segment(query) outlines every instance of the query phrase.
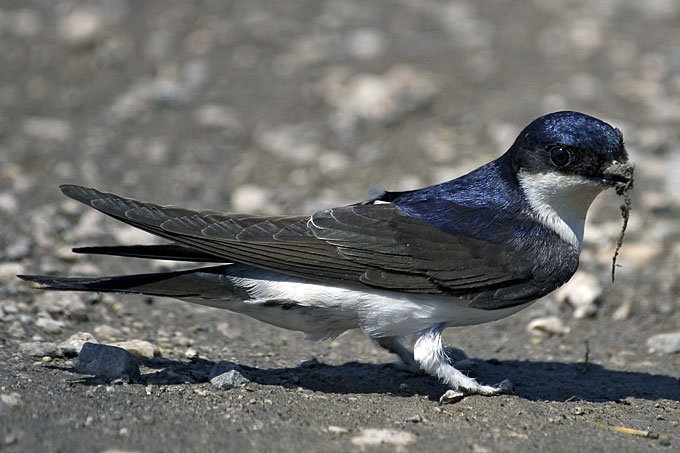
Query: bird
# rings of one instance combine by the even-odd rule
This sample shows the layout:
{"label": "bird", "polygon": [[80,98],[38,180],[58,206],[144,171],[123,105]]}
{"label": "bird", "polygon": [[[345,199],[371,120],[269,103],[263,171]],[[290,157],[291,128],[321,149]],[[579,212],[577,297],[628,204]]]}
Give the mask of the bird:
{"label": "bird", "polygon": [[[334,338],[349,329],[362,329],[380,346],[395,354],[407,369],[436,377],[448,387],[440,401],[453,403],[469,395],[493,396],[512,392],[513,384],[507,379],[495,385],[484,384],[456,369],[446,352],[441,333],[448,327],[483,324],[515,314],[567,282],[577,270],[582,249],[586,214],[596,196],[609,187],[619,188],[632,183],[632,168],[620,130],[599,119],[572,110],[543,115],[526,126],[506,152],[494,160],[456,179],[416,190],[388,191],[377,188],[362,202],[315,212],[311,215],[255,215],[197,211],[174,206],[160,206],[76,185],[61,185],[63,194],[129,225],[167,240],[166,244],[75,247],[73,252],[204,263],[188,270],[99,277],[67,277],[44,275],[17,276],[49,290],[127,293],[169,297],[239,313],[282,328],[304,332],[312,340]],[[403,344],[406,337],[414,340],[412,350]]]}

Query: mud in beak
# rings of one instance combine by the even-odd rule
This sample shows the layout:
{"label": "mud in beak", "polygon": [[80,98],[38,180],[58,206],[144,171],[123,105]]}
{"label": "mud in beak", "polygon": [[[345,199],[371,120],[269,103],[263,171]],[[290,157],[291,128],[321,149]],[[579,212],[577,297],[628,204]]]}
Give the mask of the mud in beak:
{"label": "mud in beak", "polygon": [[633,185],[634,163],[630,162],[622,163],[615,161],[606,168],[603,173],[603,182],[615,188],[618,194],[621,195],[632,190]]}

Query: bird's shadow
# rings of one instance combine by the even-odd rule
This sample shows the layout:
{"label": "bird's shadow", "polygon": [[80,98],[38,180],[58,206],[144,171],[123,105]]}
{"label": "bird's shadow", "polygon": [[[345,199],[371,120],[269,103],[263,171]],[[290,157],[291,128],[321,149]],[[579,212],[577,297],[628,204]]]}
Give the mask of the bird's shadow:
{"label": "bird's shadow", "polygon": [[[514,395],[527,400],[567,401],[576,400],[595,402],[621,401],[630,398],[653,400],[666,399],[680,402],[680,381],[677,377],[639,372],[611,370],[603,366],[591,363],[567,363],[551,361],[483,360],[467,359],[456,363],[457,367],[483,383],[495,383],[507,378],[514,384]],[[221,362],[222,367],[236,367],[250,382],[260,385],[293,388],[297,387],[330,394],[387,394],[404,397],[423,395],[436,402],[448,388],[431,376],[414,374],[397,369],[391,365],[350,362],[340,365],[328,365],[312,359],[295,367],[270,369],[259,368]],[[142,365],[151,371],[143,373],[134,379],[133,383],[148,385],[197,384],[209,381],[211,371],[217,363],[203,359],[180,361],[163,358],[143,360]],[[87,378],[81,381],[91,385],[102,383],[96,378]]]}

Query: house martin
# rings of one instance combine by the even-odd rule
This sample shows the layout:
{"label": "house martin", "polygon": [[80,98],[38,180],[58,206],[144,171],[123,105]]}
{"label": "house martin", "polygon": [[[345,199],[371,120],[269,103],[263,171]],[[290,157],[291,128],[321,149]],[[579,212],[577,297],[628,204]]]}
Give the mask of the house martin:
{"label": "house martin", "polygon": [[[60,186],[63,194],[130,225],[171,241],[165,245],[103,246],[76,248],[74,252],[220,264],[170,272],[89,278],[23,275],[19,278],[40,284],[44,289],[128,293],[171,297],[194,303],[230,310],[283,328],[305,332],[312,339],[332,338],[349,329],[362,328],[381,346],[396,354],[409,369],[434,375],[450,387],[441,401],[456,401],[469,394],[490,396],[511,391],[510,381],[486,386],[457,370],[446,355],[441,333],[445,328],[490,322],[518,312],[568,281],[578,268],[587,211],[596,196],[609,187],[630,187],[633,170],[620,131],[600,120],[578,112],[566,111],[545,115],[528,124],[504,155],[459,178],[425,188],[400,192],[380,191],[361,203],[319,211],[311,215],[268,216],[195,211],[173,206],[160,206],[74,185]],[[406,336],[415,336],[412,352],[400,340]]]}

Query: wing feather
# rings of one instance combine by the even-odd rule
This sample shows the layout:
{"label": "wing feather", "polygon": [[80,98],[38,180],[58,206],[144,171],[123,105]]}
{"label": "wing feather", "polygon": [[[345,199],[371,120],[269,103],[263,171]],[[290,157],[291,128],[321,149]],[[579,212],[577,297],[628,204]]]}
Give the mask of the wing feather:
{"label": "wing feather", "polygon": [[477,296],[479,300],[496,300],[495,291],[506,289],[500,295],[518,294],[523,300],[540,290],[531,286],[532,270],[525,260],[514,259],[516,266],[511,266],[516,250],[480,239],[448,233],[405,214],[396,206],[390,203],[352,205],[318,212],[311,216],[260,216],[218,213],[213,211],[194,211],[174,206],[159,206],[77,186],[65,186],[61,189],[67,195],[128,224],[172,241],[182,247],[198,250],[200,256],[223,258],[225,262],[238,262],[297,276],[325,282],[365,284],[372,287],[427,294],[447,294]]}

